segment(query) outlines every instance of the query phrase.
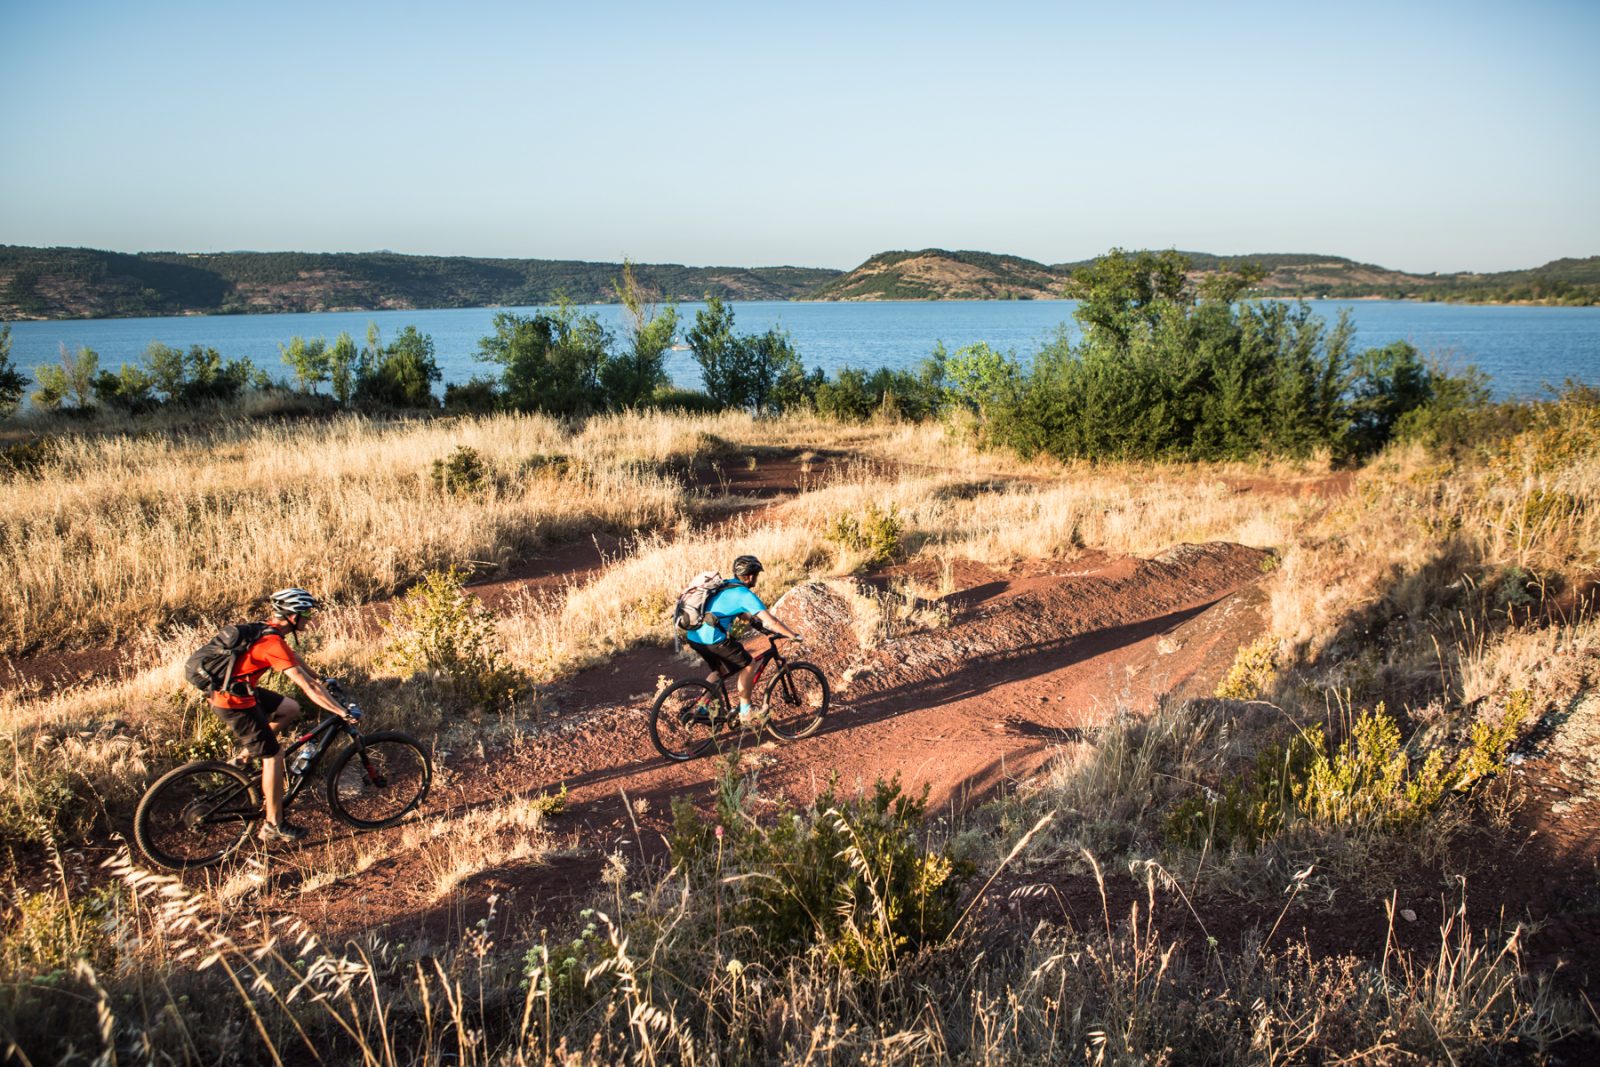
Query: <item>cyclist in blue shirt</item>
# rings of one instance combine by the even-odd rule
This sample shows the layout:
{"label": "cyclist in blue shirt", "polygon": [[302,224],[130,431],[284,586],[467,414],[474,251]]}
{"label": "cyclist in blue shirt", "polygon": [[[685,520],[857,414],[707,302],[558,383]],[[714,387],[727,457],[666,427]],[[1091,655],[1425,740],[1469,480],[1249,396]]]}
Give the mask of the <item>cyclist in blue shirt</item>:
{"label": "cyclist in blue shirt", "polygon": [[733,562],[733,580],[708,598],[704,614],[705,622],[685,635],[687,641],[714,670],[708,680],[735,674],[741,724],[748,725],[752,717],[751,698],[754,671],[751,655],[741,643],[731,638],[728,627],[735,618],[752,615],[764,628],[784,637],[799,641],[801,637],[771,613],[763,602],[753,591],[763,567],[759,559],[751,555],[741,555]]}

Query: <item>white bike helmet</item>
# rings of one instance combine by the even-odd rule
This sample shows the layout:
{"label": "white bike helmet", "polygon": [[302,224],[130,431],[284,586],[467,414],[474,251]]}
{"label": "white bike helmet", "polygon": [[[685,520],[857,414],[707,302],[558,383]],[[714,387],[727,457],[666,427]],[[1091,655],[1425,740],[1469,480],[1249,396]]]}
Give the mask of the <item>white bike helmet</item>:
{"label": "white bike helmet", "polygon": [[283,617],[306,615],[320,608],[320,603],[314,595],[302,588],[286,588],[273,593],[269,599],[271,606]]}

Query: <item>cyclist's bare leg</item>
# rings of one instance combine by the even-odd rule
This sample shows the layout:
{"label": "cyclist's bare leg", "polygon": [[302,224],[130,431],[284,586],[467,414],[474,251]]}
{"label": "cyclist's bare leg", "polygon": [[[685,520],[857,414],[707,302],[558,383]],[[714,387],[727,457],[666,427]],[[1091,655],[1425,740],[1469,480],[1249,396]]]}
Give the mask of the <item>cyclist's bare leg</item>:
{"label": "cyclist's bare leg", "polygon": [[266,822],[278,826],[281,822],[281,809],[284,792],[284,761],[280,753],[263,761],[262,774],[263,796]]}
{"label": "cyclist's bare leg", "polygon": [[756,665],[753,661],[749,666],[740,671],[736,679],[736,686],[740,705],[750,703],[756,669]]}

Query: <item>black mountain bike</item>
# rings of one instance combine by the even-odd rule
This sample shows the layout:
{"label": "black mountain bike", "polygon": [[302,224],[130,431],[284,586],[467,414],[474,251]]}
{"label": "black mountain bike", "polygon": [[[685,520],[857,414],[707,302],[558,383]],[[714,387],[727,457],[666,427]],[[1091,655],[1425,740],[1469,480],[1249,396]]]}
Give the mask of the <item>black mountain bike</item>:
{"label": "black mountain bike", "polygon": [[[282,809],[283,815],[317,775],[317,770],[343,734],[350,742],[334,753],[323,777],[329,809],[338,820],[361,830],[391,826],[422,805],[431,785],[432,763],[422,743],[400,731],[366,733],[330,714],[284,749],[286,781]],[[216,865],[249,841],[264,818],[258,768],[213,761],[192,761],[164,774],[143,794],[134,817],[134,837],[141,852],[153,863],[171,869],[188,869]]]}
{"label": "black mountain bike", "polygon": [[[700,678],[681,680],[658,695],[651,710],[648,732],[656,749],[671,760],[689,760],[713,748],[720,749],[738,743],[744,731],[728,693],[726,677],[713,683]],[[761,694],[753,723],[783,742],[807,737],[818,729],[829,707],[830,691],[823,670],[808,662],[786,660],[777,646],[781,637],[757,626],[757,630],[770,638],[770,647],[756,658],[752,691]],[[770,663],[778,667],[763,688],[763,676]]]}

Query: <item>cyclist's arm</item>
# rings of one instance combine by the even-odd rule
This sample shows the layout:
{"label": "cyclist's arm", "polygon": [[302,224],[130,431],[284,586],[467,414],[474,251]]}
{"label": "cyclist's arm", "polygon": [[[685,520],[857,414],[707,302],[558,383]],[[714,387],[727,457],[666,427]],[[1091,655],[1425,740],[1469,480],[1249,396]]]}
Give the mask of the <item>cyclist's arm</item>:
{"label": "cyclist's arm", "polygon": [[348,721],[353,721],[345,707],[334,698],[323,682],[303,667],[298,665],[285,669],[284,674],[299,687],[311,701],[328,711]]}
{"label": "cyclist's arm", "polygon": [[761,610],[755,617],[763,628],[776,633],[781,636],[793,639],[799,639],[799,635],[780,621],[769,610]]}

